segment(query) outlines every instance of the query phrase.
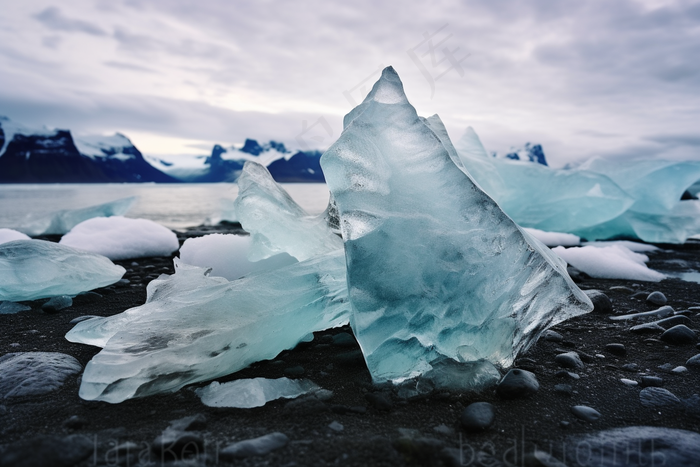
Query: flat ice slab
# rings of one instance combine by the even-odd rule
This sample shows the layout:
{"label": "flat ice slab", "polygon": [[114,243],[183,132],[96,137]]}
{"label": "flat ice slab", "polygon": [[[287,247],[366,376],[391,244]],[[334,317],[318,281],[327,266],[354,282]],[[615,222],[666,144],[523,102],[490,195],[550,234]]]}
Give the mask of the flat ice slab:
{"label": "flat ice slab", "polygon": [[51,242],[36,240],[17,240],[0,245],[0,301],[22,301],[64,295],[76,295],[82,292],[109,285],[119,280],[126,271],[123,267],[115,265],[106,257]]}
{"label": "flat ice slab", "polygon": [[315,383],[306,379],[294,380],[284,377],[276,379],[259,378],[247,379],[241,379],[225,383],[213,382],[209,385],[194,391],[205,405],[213,407],[250,408],[263,406],[270,401],[282,398],[291,399],[321,389]]}
{"label": "flat ice slab", "polygon": [[77,225],[60,240],[60,244],[103,255],[113,260],[128,259],[144,257],[168,256],[179,248],[179,243],[174,232],[161,225],[146,219],[135,219],[118,216],[92,218]]}

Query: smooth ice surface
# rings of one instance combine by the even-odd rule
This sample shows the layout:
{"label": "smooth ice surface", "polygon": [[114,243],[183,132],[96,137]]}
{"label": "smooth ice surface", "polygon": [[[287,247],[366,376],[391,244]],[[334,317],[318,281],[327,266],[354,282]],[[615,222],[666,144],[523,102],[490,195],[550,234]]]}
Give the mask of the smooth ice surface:
{"label": "smooth ice surface", "polygon": [[148,284],[146,304],[107,318],[96,318],[78,323],[66,336],[69,341],[105,347],[86,366],[79,393],[83,399],[116,403],[130,398],[175,391],[188,384],[212,379],[235,372],[254,362],[273,358],[283,350],[292,348],[310,333],[348,323],[349,318],[344,257],[342,250],[268,272],[249,276],[230,282],[222,278],[205,276],[206,270],[175,261],[176,273],[171,276],[162,276]]}
{"label": "smooth ice surface", "polygon": [[66,210],[62,210],[48,214],[44,214],[37,216],[30,214],[20,226],[16,227],[16,229],[31,236],[55,234],[62,235],[68,232],[74,227],[80,223],[92,218],[100,217],[119,216],[123,216],[133,205],[137,198],[133,196],[102,204],[78,209]]}
{"label": "smooth ice surface", "polygon": [[267,402],[281,398],[292,399],[313,391],[320,390],[319,386],[307,379],[294,380],[285,377],[276,379],[259,378],[247,379],[241,379],[224,383],[214,382],[203,388],[196,389],[195,393],[199,396],[203,404],[212,407],[250,408],[264,406]]}
{"label": "smooth ice surface", "polygon": [[234,203],[236,217],[246,231],[251,233],[253,244],[248,256],[249,260],[256,261],[284,252],[302,261],[315,256],[342,249],[343,245],[342,240],[330,230],[324,216],[311,216],[295,202],[283,188],[275,182],[266,167],[254,162],[247,161],[238,180],[239,193]]}
{"label": "smooth ice surface", "polygon": [[31,238],[24,233],[11,229],[2,228],[0,231],[0,244],[1,244],[16,240],[28,240]]}
{"label": "smooth ice surface", "polygon": [[83,369],[80,363],[72,356],[60,353],[50,352],[23,352],[21,353],[10,353],[0,356],[0,399],[15,397],[38,396],[49,393],[61,387],[67,378],[77,374]]}
{"label": "smooth ice surface", "polygon": [[93,218],[76,225],[72,230],[62,237],[59,243],[65,245],[100,254],[114,260],[127,259],[143,257],[168,256],[180,247],[175,233],[159,224],[147,219],[135,219],[118,216]]}
{"label": "smooth ice surface", "polygon": [[18,303],[7,301],[0,301],[0,314],[15,314],[22,311],[27,311],[31,310],[31,307]]}
{"label": "smooth ice surface", "polygon": [[15,301],[31,300],[62,295],[76,295],[82,292],[109,285],[119,280],[125,274],[125,269],[114,264],[106,257],[51,242],[36,240],[17,240],[0,245],[0,300]]}
{"label": "smooth ice surface", "polygon": [[681,200],[682,193],[700,179],[700,162],[694,161],[635,160],[634,163],[594,158],[573,169],[555,169],[539,164],[489,157],[474,130],[470,126],[455,146],[461,163],[475,180],[518,225],[549,231],[569,232],[590,240],[617,238],[637,238],[647,242],[664,243],[682,243],[689,237],[700,232],[700,200]]}
{"label": "smooth ice surface", "polygon": [[614,244],[610,246],[588,246],[568,248],[557,247],[552,250],[569,264],[595,278],[637,280],[658,282],[666,277],[663,273],[647,268],[646,263],[649,259],[646,255],[632,251],[624,246]]}
{"label": "smooth ice surface", "polygon": [[343,134],[321,158],[325,176],[339,211],[347,262],[349,294],[353,309],[351,323],[374,381],[401,380],[430,371],[434,362],[448,358],[465,363],[484,359],[503,366],[510,365],[518,352],[532,344],[545,329],[564,320],[592,310],[591,301],[574,285],[565,270],[565,263],[534,238],[520,230],[457,164],[459,160],[439,118],[420,119],[404,94],[402,84],[392,68],[386,69],[365,100],[345,117]]}
{"label": "smooth ice surface", "polygon": [[576,246],[580,245],[580,238],[576,235],[558,232],[546,232],[541,230],[530,228],[522,228],[528,233],[544,244],[549,247],[560,246]]}
{"label": "smooth ice surface", "polygon": [[205,236],[187,239],[180,249],[180,260],[184,263],[205,268],[211,268],[211,276],[223,277],[229,280],[235,280],[245,275],[272,270],[297,262],[297,260],[286,253],[280,253],[260,261],[252,262],[248,260],[248,255],[252,245],[252,237],[230,234],[211,234]]}

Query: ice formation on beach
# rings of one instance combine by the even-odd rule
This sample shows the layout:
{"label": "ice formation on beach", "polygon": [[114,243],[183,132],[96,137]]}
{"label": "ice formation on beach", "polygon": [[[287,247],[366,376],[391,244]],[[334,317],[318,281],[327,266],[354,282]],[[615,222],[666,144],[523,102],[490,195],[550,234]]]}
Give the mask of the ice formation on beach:
{"label": "ice formation on beach", "polygon": [[119,216],[123,216],[129,210],[138,197],[128,197],[106,203],[79,209],[67,210],[62,210],[48,214],[34,215],[30,214],[20,226],[15,229],[32,236],[47,235],[52,234],[63,235],[80,223],[92,218],[100,217]]}
{"label": "ice formation on beach", "polygon": [[155,279],[147,286],[147,303],[115,316],[80,321],[66,336],[69,341],[104,347],[85,368],[80,390],[81,398],[111,402],[177,390],[185,385],[233,373],[257,361],[270,359],[308,337],[311,333],[350,322],[375,381],[401,381],[422,375],[423,386],[465,390],[481,389],[499,380],[495,365],[507,366],[548,327],[594,308],[587,296],[575,286],[566,273],[566,264],[539,241],[512,222],[487,195],[483,193],[464,170],[439,118],[421,119],[406,99],[399,77],[389,67],[363,103],[346,116],[344,133],[322,158],[332,195],[326,213],[310,217],[274,182],[264,167],[248,162],[243,171],[235,214],[254,242],[247,256],[253,262],[284,251],[301,262],[265,272],[250,274],[233,281],[207,275],[207,271],[176,259],[176,274]]}
{"label": "ice formation on beach", "polygon": [[608,246],[597,246],[589,245],[581,247],[566,248],[559,246],[552,250],[569,264],[592,277],[597,278],[634,280],[658,282],[666,277],[664,274],[648,268],[645,263],[649,261],[648,256],[631,250],[622,244],[612,243]]}
{"label": "ice formation on beach", "polygon": [[294,380],[284,377],[276,379],[259,378],[234,380],[226,383],[213,382],[204,388],[197,389],[195,393],[199,396],[203,404],[213,407],[250,408],[264,406],[267,402],[282,398],[291,399],[320,389],[316,384],[309,380],[303,379]]}
{"label": "ice formation on beach", "polygon": [[64,295],[76,295],[82,292],[109,285],[119,280],[125,274],[125,269],[114,264],[106,257],[50,242],[38,240],[17,240],[0,245],[0,301],[22,301]]}
{"label": "ice formation on beach", "polygon": [[374,381],[402,380],[431,370],[431,363],[447,357],[460,362],[488,361],[503,366],[510,365],[519,351],[531,345],[547,327],[593,309],[589,299],[574,285],[565,270],[565,263],[538,241],[521,231],[458,165],[457,156],[439,118],[421,119],[404,94],[402,83],[393,68],[387,68],[364,101],[345,117],[343,134],[323,155],[321,162],[328,184],[337,205],[346,252],[349,294],[353,309],[351,324]]}
{"label": "ice formation on beach", "polygon": [[229,234],[211,234],[205,236],[187,239],[180,249],[180,260],[184,263],[205,268],[211,268],[211,276],[223,277],[229,280],[234,280],[246,275],[272,270],[297,262],[295,258],[284,252],[275,255],[262,260],[253,262],[247,258],[252,246],[252,240],[250,236],[245,236]]}
{"label": "ice formation on beach", "polygon": [[595,158],[573,169],[554,169],[540,164],[489,157],[476,134],[470,126],[455,146],[461,162],[472,177],[518,225],[549,231],[568,232],[590,240],[620,237],[637,238],[647,242],[668,243],[682,243],[689,237],[700,232],[700,200],[680,200],[683,192],[700,179],[700,162],[692,161],[681,162],[658,160],[619,162]]}
{"label": "ice formation on beach", "polygon": [[175,391],[188,384],[212,379],[235,372],[257,361],[273,358],[285,349],[293,348],[310,333],[348,323],[349,313],[343,252],[338,251],[268,272],[246,277],[233,281],[205,275],[206,270],[176,262],[176,274],[162,277],[148,284],[146,304],[107,318],[95,318],[78,323],[66,336],[69,341],[104,347],[87,365],[81,381],[80,397],[87,400],[100,400],[116,403],[130,398]]}
{"label": "ice formation on beach", "polygon": [[237,219],[247,231],[251,233],[253,245],[248,257],[252,261],[257,261],[282,252],[286,252],[300,261],[343,248],[343,241],[330,230],[324,216],[311,216],[298,205],[281,186],[274,181],[267,168],[255,162],[247,161],[238,180],[239,192],[234,204]]}
{"label": "ice formation on beach", "polygon": [[127,259],[143,257],[168,256],[179,248],[177,237],[172,231],[148,219],[135,219],[118,216],[111,217],[100,217],[89,219],[75,226],[72,230],[62,237],[59,243],[68,246],[103,255],[113,260]]}
{"label": "ice formation on beach", "polygon": [[567,247],[580,245],[580,238],[577,236],[572,234],[557,232],[548,232],[532,228],[523,228],[523,230],[544,244],[549,247],[559,246],[563,246]]}
{"label": "ice formation on beach", "polygon": [[11,229],[2,228],[0,231],[0,244],[6,243],[11,241],[20,240],[28,240],[31,238],[24,233]]}

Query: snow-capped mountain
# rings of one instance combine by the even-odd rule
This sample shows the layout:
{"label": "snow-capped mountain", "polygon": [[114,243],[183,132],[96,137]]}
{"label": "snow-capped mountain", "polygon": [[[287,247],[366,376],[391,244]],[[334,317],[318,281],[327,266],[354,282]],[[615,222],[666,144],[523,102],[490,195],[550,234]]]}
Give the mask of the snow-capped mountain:
{"label": "snow-capped mountain", "polygon": [[138,150],[125,136],[118,134],[110,137],[98,136],[90,136],[74,138],[69,130],[39,128],[30,128],[12,121],[5,117],[0,117],[0,183],[95,183],[118,182],[180,182],[149,164]]}
{"label": "snow-capped mountain", "polygon": [[547,162],[541,145],[539,144],[532,145],[528,141],[523,148],[518,149],[512,148],[511,151],[504,155],[496,155],[496,157],[502,157],[514,160],[526,161],[538,163],[547,166]]}
{"label": "snow-capped mountain", "polygon": [[174,177],[187,182],[231,182],[236,181],[246,161],[254,161],[266,166],[275,180],[279,182],[326,182],[320,166],[321,151],[289,151],[282,142],[271,141],[261,145],[257,140],[247,139],[241,147],[231,146],[226,148],[220,145],[215,145],[210,156],[202,156],[198,158],[199,164],[190,162],[186,165],[175,164],[152,157],[147,157],[148,161],[160,170]]}

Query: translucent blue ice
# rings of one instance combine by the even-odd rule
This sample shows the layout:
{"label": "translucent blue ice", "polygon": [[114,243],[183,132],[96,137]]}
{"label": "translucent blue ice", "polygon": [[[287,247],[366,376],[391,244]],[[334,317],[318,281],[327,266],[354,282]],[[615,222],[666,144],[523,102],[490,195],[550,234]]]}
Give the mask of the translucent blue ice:
{"label": "translucent blue ice", "polygon": [[109,285],[119,280],[125,272],[124,267],[113,264],[107,257],[46,241],[36,240],[17,240],[0,245],[0,301],[22,301],[64,295],[74,295],[97,288]]}
{"label": "translucent blue ice", "polygon": [[345,117],[343,134],[322,157],[322,166],[339,212],[347,263],[349,294],[352,306],[351,323],[374,381],[402,380],[431,371],[434,362],[444,362],[445,357],[460,362],[486,361],[503,366],[510,365],[519,351],[528,347],[547,327],[593,309],[589,299],[574,285],[565,270],[565,263],[534,238],[522,232],[458,165],[457,154],[438,118],[421,119],[406,98],[401,81],[392,68],[387,68],[364,101]]}
{"label": "translucent blue ice", "polygon": [[78,209],[68,210],[62,210],[47,214],[37,215],[30,214],[21,225],[14,228],[17,230],[32,236],[55,234],[60,235],[65,234],[77,225],[86,220],[97,217],[123,216],[131,207],[138,197],[128,197],[103,204]]}
{"label": "translucent blue ice", "polygon": [[287,378],[270,379],[264,378],[255,378],[251,379],[240,379],[224,383],[214,382],[205,387],[195,391],[205,405],[212,407],[250,408],[264,406],[267,402],[282,398],[292,399],[311,392],[321,390],[318,386],[310,380],[304,379],[294,380]]}
{"label": "translucent blue ice", "polygon": [[206,276],[207,269],[176,263],[176,274],[152,281],[147,288],[146,304],[107,318],[94,318],[79,323],[65,336],[69,341],[104,347],[87,365],[82,378],[79,396],[87,400],[100,400],[116,403],[130,398],[175,391],[188,384],[212,379],[235,372],[257,361],[273,358],[282,351],[294,347],[310,333],[347,323],[349,314],[343,252],[335,252],[269,272],[249,276],[230,282],[223,278]]}

